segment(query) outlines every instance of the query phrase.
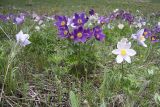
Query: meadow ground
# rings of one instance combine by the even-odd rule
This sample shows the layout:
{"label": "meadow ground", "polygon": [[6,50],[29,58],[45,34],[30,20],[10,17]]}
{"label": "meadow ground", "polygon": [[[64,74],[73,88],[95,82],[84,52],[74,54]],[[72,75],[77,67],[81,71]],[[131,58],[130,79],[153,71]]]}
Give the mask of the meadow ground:
{"label": "meadow ground", "polygon": [[[85,44],[79,43],[75,44],[71,41],[64,39],[59,39],[57,33],[57,29],[54,25],[55,20],[48,20],[44,19],[42,24],[35,22],[31,18],[27,18],[23,24],[19,25],[13,24],[11,21],[7,22],[0,21],[0,79],[1,94],[0,95],[0,106],[3,107],[76,107],[160,107],[160,59],[159,61],[160,54],[160,42],[153,44],[148,40],[146,40],[147,48],[139,45],[135,41],[131,39],[131,35],[141,28],[146,28],[153,29],[156,24],[160,21],[160,0],[81,0],[0,0],[0,14],[18,14],[23,12],[30,13],[34,12],[41,16],[64,15],[70,16],[77,12],[87,12],[87,16],[90,9],[94,9],[100,16],[107,16],[116,9],[124,10],[130,12],[135,16],[139,18],[140,17],[145,20],[146,24],[138,28],[131,28],[129,23],[118,19],[110,22],[110,26],[114,26],[114,28],[108,27],[108,25],[105,26],[103,31],[106,36],[105,42],[101,42],[94,40],[92,40]],[[138,53],[132,59],[132,63],[125,62],[118,65],[115,60],[116,56],[111,53],[116,47],[117,42],[121,40],[123,37],[128,38],[128,40],[132,42],[132,48]],[[17,46],[15,36],[20,30],[21,30],[30,35],[31,44],[25,47],[21,47]],[[121,23],[126,26],[122,29],[120,29],[116,26]],[[37,25],[40,26],[40,30],[35,29]]]}

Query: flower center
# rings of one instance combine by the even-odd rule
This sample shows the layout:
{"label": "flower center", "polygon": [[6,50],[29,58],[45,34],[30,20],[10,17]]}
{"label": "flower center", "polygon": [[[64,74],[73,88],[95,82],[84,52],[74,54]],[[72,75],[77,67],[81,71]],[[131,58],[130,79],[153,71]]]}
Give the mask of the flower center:
{"label": "flower center", "polygon": [[151,39],[153,41],[157,40],[156,39],[156,38],[152,36]]}
{"label": "flower center", "polygon": [[82,20],[80,19],[78,19],[78,24],[81,24],[82,22]]}
{"label": "flower center", "polygon": [[82,33],[80,31],[78,34],[77,32],[77,37],[80,38],[82,37]]}
{"label": "flower center", "polygon": [[147,32],[142,33],[144,34],[145,37],[148,33],[149,32]]}
{"label": "flower center", "polygon": [[124,56],[127,54],[126,49],[121,49],[121,55]]}
{"label": "flower center", "polygon": [[140,39],[141,41],[145,41],[144,35],[143,37],[141,34]]}
{"label": "flower center", "polygon": [[70,35],[70,39],[74,39],[74,38],[73,34],[71,37]]}
{"label": "flower center", "polygon": [[68,31],[66,30],[64,30],[64,35],[67,35],[68,33]]}
{"label": "flower center", "polygon": [[64,26],[66,24],[65,21],[62,21],[61,24],[61,26]]}
{"label": "flower center", "polygon": [[97,33],[96,38],[98,38],[99,40],[100,36],[99,33],[98,35]]}

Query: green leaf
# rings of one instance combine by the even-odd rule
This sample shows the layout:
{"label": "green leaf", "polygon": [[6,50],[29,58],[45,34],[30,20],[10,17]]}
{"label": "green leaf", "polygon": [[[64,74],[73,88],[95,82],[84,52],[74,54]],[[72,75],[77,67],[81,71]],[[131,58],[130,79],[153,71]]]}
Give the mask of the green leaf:
{"label": "green leaf", "polygon": [[75,95],[73,91],[70,91],[70,95],[71,107],[80,107],[77,96]]}

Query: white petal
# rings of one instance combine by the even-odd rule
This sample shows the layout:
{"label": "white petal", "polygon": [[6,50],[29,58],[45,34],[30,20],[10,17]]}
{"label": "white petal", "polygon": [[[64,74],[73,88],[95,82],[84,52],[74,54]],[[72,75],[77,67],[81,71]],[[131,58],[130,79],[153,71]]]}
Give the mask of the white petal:
{"label": "white petal", "polygon": [[132,56],[134,56],[136,53],[136,51],[132,49],[127,49],[127,55]]}
{"label": "white petal", "polygon": [[131,37],[135,40],[137,40],[137,38],[136,34],[132,34]]}
{"label": "white petal", "polygon": [[116,49],[112,51],[112,53],[117,55],[120,54],[120,50],[118,49]]}
{"label": "white petal", "polygon": [[123,57],[120,55],[119,54],[116,58],[116,62],[119,63],[121,63],[123,61]]}
{"label": "white petal", "polygon": [[145,41],[141,41],[140,44],[145,47],[147,47],[147,45],[143,42]]}
{"label": "white petal", "polygon": [[131,58],[129,56],[125,56],[124,59],[129,63],[131,63]]}
{"label": "white petal", "polygon": [[137,34],[139,36],[143,35],[144,31],[144,29],[142,29],[138,31]]}

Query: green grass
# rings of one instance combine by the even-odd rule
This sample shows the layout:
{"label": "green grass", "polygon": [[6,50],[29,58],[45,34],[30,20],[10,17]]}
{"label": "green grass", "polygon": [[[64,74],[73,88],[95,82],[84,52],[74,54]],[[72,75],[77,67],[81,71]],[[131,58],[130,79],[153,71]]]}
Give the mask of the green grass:
{"label": "green grass", "polygon": [[[11,23],[6,23],[0,22],[1,25],[5,32],[13,39],[10,42],[2,30],[0,30],[0,87],[3,86],[5,74],[7,73],[4,88],[5,93],[3,93],[2,102],[0,102],[0,106],[5,107],[10,107],[11,105],[14,107],[34,107],[37,105],[40,107],[64,107],[62,106],[69,107],[75,104],[77,107],[80,103],[80,107],[99,107],[104,104],[108,107],[158,107],[160,103],[160,77],[159,79],[160,71],[160,63],[159,59],[160,53],[160,49],[157,44],[152,45],[147,40],[148,48],[141,47],[134,41],[130,39],[131,34],[136,32],[138,29],[129,29],[128,23],[118,20],[111,23],[116,26],[116,24],[121,22],[125,24],[125,28],[121,30],[116,27],[112,30],[106,28],[105,31],[107,38],[105,42],[91,41],[87,42],[87,44],[74,44],[71,42],[64,39],[59,39],[57,36],[57,30],[53,25],[53,21],[45,22],[46,27],[37,32],[34,28],[37,23],[34,24],[33,20],[27,19],[24,24],[20,26],[16,26]],[[160,4],[153,0],[151,2],[147,0],[142,0],[145,2],[138,2],[134,0],[44,0],[34,0],[30,3],[25,0],[1,0],[0,5],[2,8],[0,12],[5,13],[17,13],[25,11],[34,11],[40,14],[46,14],[53,15],[57,14],[66,15],[71,15],[75,12],[86,11],[87,13],[90,8],[94,8],[96,12],[102,15],[107,15],[114,9],[118,8],[130,11],[137,15],[136,10],[140,10],[148,19],[151,24],[155,24],[159,20],[159,16],[155,18],[148,17],[154,12],[158,12],[160,9]],[[131,64],[126,63],[118,64],[114,61],[116,56],[111,53],[114,48],[115,50],[117,42],[123,37],[127,37],[132,43],[132,48],[137,51],[137,55],[133,57]],[[30,40],[32,43],[28,46],[24,48],[17,46],[15,48],[15,36],[21,29],[30,35]],[[31,97],[30,92],[32,95],[37,94],[33,97]]]}

